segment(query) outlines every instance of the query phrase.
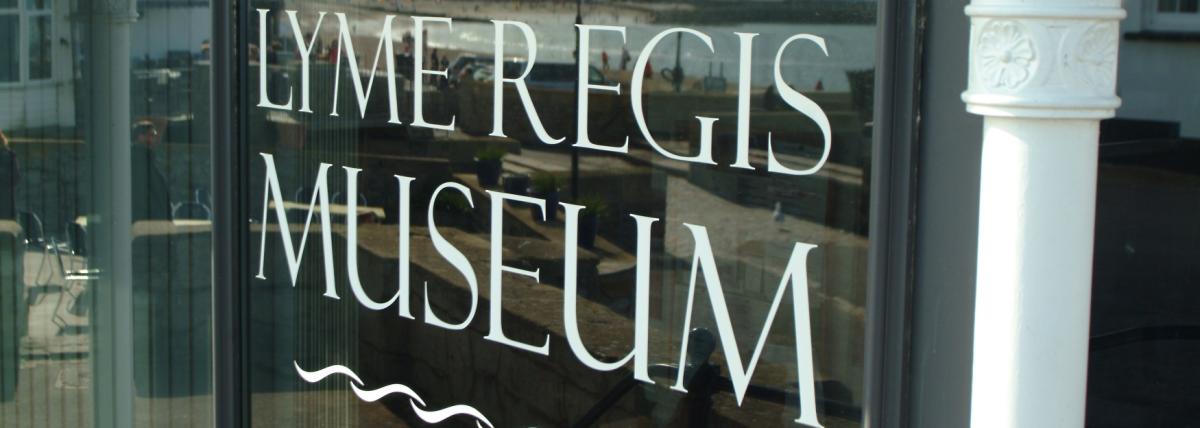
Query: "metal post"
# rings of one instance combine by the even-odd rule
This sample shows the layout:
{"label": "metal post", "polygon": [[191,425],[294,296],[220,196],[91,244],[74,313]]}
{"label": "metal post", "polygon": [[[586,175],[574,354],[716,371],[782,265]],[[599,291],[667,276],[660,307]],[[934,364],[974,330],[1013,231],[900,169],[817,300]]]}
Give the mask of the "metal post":
{"label": "metal post", "polygon": [[684,77],[681,63],[682,37],[683,33],[677,33],[675,62],[671,74],[672,83],[673,89],[675,93],[681,93],[683,80]]}
{"label": "metal post", "polygon": [[91,118],[89,133],[95,188],[96,222],[89,222],[89,232],[95,237],[97,266],[103,273],[98,283],[92,341],[93,355],[95,425],[101,427],[133,427],[133,318],[131,164],[131,25],[138,19],[134,0],[107,0],[95,4],[89,57],[91,86],[89,90]]}
{"label": "metal post", "polygon": [[[243,265],[244,251],[240,237],[246,224],[240,221],[243,210],[241,193],[235,189],[243,189],[244,171],[240,166],[240,142],[244,142],[234,115],[238,110],[239,92],[235,88],[244,83],[237,75],[237,64],[246,64],[235,60],[235,55],[240,52],[245,56],[244,49],[235,49],[236,42],[245,31],[240,20],[242,13],[235,13],[232,0],[213,0],[212,37],[210,47],[211,144],[213,204],[213,320],[214,426],[235,427],[245,425],[246,413],[243,403],[243,358],[241,281],[244,277],[239,269]],[[239,12],[246,8],[245,1],[238,1]]]}
{"label": "metal post", "polygon": [[1083,427],[1085,406],[1099,120],[1113,116],[1120,102],[1115,93],[1119,20],[1125,16],[1118,0],[976,0],[965,9],[972,22],[969,87],[963,98],[970,112],[984,116],[971,417],[972,427]]}

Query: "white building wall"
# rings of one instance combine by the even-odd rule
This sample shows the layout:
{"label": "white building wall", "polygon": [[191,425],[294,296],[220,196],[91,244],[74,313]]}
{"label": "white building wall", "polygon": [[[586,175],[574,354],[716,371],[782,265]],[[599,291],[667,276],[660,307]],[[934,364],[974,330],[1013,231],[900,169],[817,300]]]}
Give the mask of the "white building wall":
{"label": "white building wall", "polygon": [[[1130,14],[1122,26],[1123,37],[1119,54],[1118,93],[1124,103],[1117,113],[1118,118],[1175,121],[1180,123],[1182,137],[1200,138],[1200,117],[1184,113],[1200,111],[1200,63],[1200,41],[1187,41],[1162,39],[1150,40],[1128,40],[1130,34],[1156,31],[1151,22],[1149,7],[1155,2],[1146,0],[1128,0],[1126,7]],[[1193,35],[1200,40],[1200,24]]]}
{"label": "white building wall", "polygon": [[135,59],[162,59],[171,51],[186,51],[198,56],[202,43],[210,32],[211,22],[211,11],[205,6],[177,7],[179,6],[163,7],[147,6],[139,10],[139,17],[132,27],[132,54]]}
{"label": "white building wall", "polygon": [[69,80],[53,82],[36,82],[0,87],[0,114],[0,129],[15,130],[29,128],[59,126],[69,127],[74,125],[74,103],[73,84]]}
{"label": "white building wall", "polygon": [[[74,126],[75,116],[73,81],[75,71],[72,59],[72,37],[69,19],[70,0],[54,0],[51,45],[53,58],[52,77],[47,80],[0,83],[0,130],[13,130],[38,127],[61,126],[67,127]],[[22,76],[26,77],[28,64],[28,53],[23,51],[21,57]],[[27,49],[29,34],[22,34],[21,49]]]}

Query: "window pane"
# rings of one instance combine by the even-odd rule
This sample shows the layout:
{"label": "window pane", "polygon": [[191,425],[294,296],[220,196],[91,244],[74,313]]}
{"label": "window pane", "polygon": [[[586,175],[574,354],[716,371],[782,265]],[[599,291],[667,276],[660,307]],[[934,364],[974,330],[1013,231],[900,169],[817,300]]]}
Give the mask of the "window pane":
{"label": "window pane", "polygon": [[[326,17],[318,29],[315,0],[252,0],[250,8],[271,10],[251,31],[250,44],[265,36],[266,62],[239,63],[257,86],[245,97],[249,137],[238,145],[252,162],[242,195],[250,218],[244,219],[255,276],[244,277],[248,301],[257,302],[244,327],[250,343],[245,362],[253,426],[429,426],[399,394],[375,402],[361,391],[404,385],[425,413],[465,404],[499,427],[619,426],[662,427],[714,426],[793,427],[798,414],[828,427],[862,427],[867,253],[873,237],[867,229],[877,33],[875,1],[684,1],[694,7],[663,15],[615,1],[584,1],[578,23],[621,27],[622,32],[594,30],[588,46],[577,50],[575,2],[401,1],[404,11],[381,13],[342,2],[328,3],[355,35],[355,60],[339,44],[338,22]],[[394,85],[381,66],[363,108],[348,63],[371,64],[387,13],[396,16],[386,37],[396,38]],[[330,228],[310,230],[302,260],[284,250],[283,236],[297,249],[315,189],[324,189]],[[306,78],[293,42],[292,9],[304,40],[316,39]],[[538,43],[535,59],[517,25],[498,41],[492,19],[525,22]],[[826,129],[794,107],[800,93],[820,108]],[[600,371],[591,361],[618,362],[634,346],[647,359]],[[411,64],[420,58],[426,70],[449,64],[449,78],[414,75]],[[687,357],[688,394],[671,390],[682,355]],[[494,79],[515,79],[527,71],[524,90],[506,83],[498,99]],[[307,375],[338,365],[362,382],[347,382],[348,376]],[[577,114],[576,88],[587,84],[588,111]],[[417,29],[409,15],[452,17]],[[651,366],[633,388],[620,390],[641,363]],[[442,128],[415,126],[413,99],[420,99],[423,121]],[[744,397],[728,386],[751,369]],[[808,33],[828,39],[828,57],[814,41],[795,37]],[[460,414],[451,426],[475,426],[474,416]],[[292,108],[265,109],[260,102],[285,103],[291,93]],[[810,175],[783,174],[781,168],[817,172]],[[496,202],[502,193],[524,201]],[[496,112],[504,133],[492,132]],[[406,192],[395,176],[412,179]],[[637,325],[647,342],[635,345]],[[705,276],[693,280],[694,262]],[[796,320],[812,320],[807,331]]]}
{"label": "window pane", "polygon": [[29,41],[29,79],[47,79],[51,77],[52,63],[52,43],[51,16],[36,16],[29,19],[30,26]]}
{"label": "window pane", "polygon": [[[0,78],[16,82],[0,85],[0,128],[12,144],[0,148],[0,427],[212,427],[211,243],[208,154],[208,64],[166,61],[171,56],[200,56],[201,41],[209,37],[207,1],[161,2],[140,9],[137,21],[116,23],[103,8],[93,8],[84,0],[68,20],[65,6],[51,13],[52,0],[18,2],[24,17],[0,14]],[[76,73],[80,78],[45,84],[53,68],[65,77]]]}
{"label": "window pane", "polygon": [[[1194,69],[1200,46],[1169,41],[1145,42],[1121,38],[1117,79],[1123,102],[1115,117],[1100,124],[1089,359],[1087,386],[1087,428],[1146,427],[1179,427],[1195,425],[1200,401],[1200,371],[1196,370],[1200,347],[1196,334],[1200,319],[1195,303],[1200,301],[1200,271],[1195,262],[1200,255],[1200,104],[1193,102],[1200,93],[1196,73],[1177,71]],[[1189,13],[1172,18],[1194,18],[1196,0],[1181,0],[1179,11]]]}
{"label": "window pane", "polygon": [[1178,0],[1158,0],[1158,12],[1175,12],[1178,8]]}
{"label": "window pane", "polygon": [[0,9],[4,9],[13,8],[17,7],[18,3],[18,0],[0,0]]}
{"label": "window pane", "polygon": [[0,82],[11,82],[19,80],[19,51],[17,47],[18,41],[18,17],[15,15],[0,15]]}

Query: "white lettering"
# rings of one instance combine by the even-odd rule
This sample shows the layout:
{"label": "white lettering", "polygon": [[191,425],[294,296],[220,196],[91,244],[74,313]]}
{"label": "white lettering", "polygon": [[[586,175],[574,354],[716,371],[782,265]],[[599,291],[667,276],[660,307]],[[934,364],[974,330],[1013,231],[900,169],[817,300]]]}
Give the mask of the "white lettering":
{"label": "white lettering", "polygon": [[603,362],[592,355],[583,343],[579,330],[577,315],[578,236],[579,214],[584,206],[562,203],[565,210],[564,265],[564,324],[567,341],[573,353],[587,367],[600,371],[611,371],[620,368],[632,359],[634,363],[634,378],[647,383],[654,383],[649,376],[649,326],[650,238],[651,227],[658,218],[630,215],[637,222],[637,240],[635,300],[634,348],[624,357],[617,361],[609,363]]}
{"label": "white lettering", "polygon": [[579,52],[577,52],[579,65],[578,74],[577,127],[577,140],[573,147],[585,148],[602,151],[621,153],[628,153],[629,137],[625,138],[624,144],[618,147],[598,145],[590,141],[588,130],[588,103],[589,93],[592,89],[613,92],[620,95],[620,84],[610,86],[606,85],[598,85],[589,83],[590,69],[589,61],[590,53],[590,31],[607,31],[620,33],[623,45],[626,40],[625,27],[616,26],[575,24],[579,31]]}
{"label": "white lettering", "polygon": [[268,50],[266,29],[267,27],[267,17],[268,9],[257,9],[259,20],[259,87],[260,100],[257,106],[267,108],[291,111],[292,107],[292,91],[290,85],[288,89],[288,101],[282,105],[271,102],[268,95],[268,77],[269,73],[268,66]]}
{"label": "white lettering", "polygon": [[750,140],[749,136],[750,132],[750,116],[752,55],[753,39],[759,34],[753,33],[745,33],[735,32],[739,40],[739,71],[737,107],[737,147],[736,160],[730,167],[753,170],[749,162]]}
{"label": "white lettering", "polygon": [[[556,144],[562,142],[565,138],[554,139],[546,131],[534,106],[528,89],[525,80],[532,70],[535,64],[537,56],[537,46],[536,37],[531,27],[523,22],[493,20],[495,28],[494,73],[493,82],[494,95],[493,114],[493,130],[490,135],[498,137],[506,137],[503,130],[503,111],[504,105],[503,84],[512,83],[516,88],[518,95],[536,134],[541,141],[546,144]],[[521,30],[524,36],[528,50],[526,66],[518,78],[507,78],[503,76],[504,64],[504,26],[513,26]]]}
{"label": "white lettering", "polygon": [[425,303],[425,320],[428,324],[451,330],[461,330],[466,328],[474,318],[477,308],[479,291],[476,276],[472,266],[464,254],[443,237],[437,228],[434,215],[435,202],[439,194],[445,189],[452,189],[461,193],[466,199],[469,205],[474,208],[469,188],[461,184],[452,182],[446,182],[436,188],[431,197],[427,214],[430,237],[436,251],[459,272],[466,280],[469,288],[471,303],[470,309],[464,321],[458,324],[450,324],[442,320],[434,313],[430,302],[428,281],[424,283]]}
{"label": "white lettering", "polygon": [[291,285],[295,287],[308,236],[314,209],[319,202],[322,244],[324,255],[324,271],[326,283],[325,296],[338,300],[334,275],[333,251],[329,207],[327,172],[331,165],[326,163],[321,163],[318,172],[298,251],[293,248],[291,232],[288,221],[286,208],[272,155],[260,152],[266,167],[266,181],[264,185],[263,206],[260,246],[259,269],[256,278],[265,280],[264,270],[267,232],[269,223],[268,206],[273,203],[291,279]]}
{"label": "white lettering", "polygon": [[[424,76],[440,76],[444,78],[448,77],[448,73],[445,69],[440,71],[424,69],[425,54],[424,50],[425,22],[432,22],[444,23],[452,30],[452,18],[438,17],[425,17],[413,16],[414,26],[413,32],[414,36],[414,52],[413,56],[414,68],[414,76],[412,84],[414,107],[414,115],[412,126],[441,130],[453,131],[456,117],[452,116],[449,124],[444,125],[428,123],[424,118],[423,111],[423,102],[424,88],[423,84]],[[434,64],[435,69],[440,65]]]}
{"label": "white lettering", "polygon": [[359,71],[357,57],[354,50],[352,36],[345,14],[339,12],[334,14],[338,17],[340,31],[338,41],[340,47],[335,70],[333,101],[331,116],[338,116],[337,109],[338,92],[342,57],[346,58],[350,70],[351,78],[357,97],[361,117],[365,117],[368,99],[375,77],[381,54],[385,54],[385,67],[388,87],[389,107],[389,123],[400,124],[398,108],[393,42],[391,29],[394,15],[387,15],[384,21],[374,59],[366,87],[364,91]]}
{"label": "white lettering", "polygon": [[358,195],[357,186],[358,174],[362,169],[343,167],[346,172],[346,224],[347,228],[346,247],[347,268],[350,286],[353,293],[359,302],[368,309],[377,311],[387,308],[399,298],[399,291],[388,300],[384,302],[377,302],[367,295],[361,282],[358,267],[358,223],[357,219]]}
{"label": "white lettering", "polygon": [[502,297],[503,290],[502,279],[504,272],[533,278],[535,282],[540,282],[540,268],[530,271],[503,265],[503,205],[507,200],[535,205],[539,208],[543,219],[545,218],[546,204],[543,199],[491,191],[487,191],[491,196],[491,216],[490,221],[491,227],[490,250],[491,263],[490,272],[490,330],[485,339],[537,354],[549,355],[549,334],[545,338],[545,342],[540,346],[535,346],[513,340],[505,335],[502,325],[503,312]]}
{"label": "white lettering", "polygon": [[[295,42],[300,51],[301,67],[301,105],[300,112],[311,113],[309,92],[310,82],[310,71],[311,55],[316,43],[318,35],[318,31],[313,31],[310,40],[306,42],[303,37],[296,11],[292,10],[286,11],[290,21]],[[320,10],[314,29],[319,30],[326,12]],[[259,31],[263,31],[261,25]]]}
{"label": "white lettering", "polygon": [[790,43],[797,40],[809,40],[818,46],[827,57],[829,55],[824,39],[815,35],[805,34],[798,34],[791,37],[782,43],[775,57],[774,74],[775,84],[782,99],[791,107],[813,120],[820,128],[824,138],[824,148],[818,162],[810,168],[803,170],[796,170],[786,167],[777,161],[772,149],[772,140],[771,133],[768,133],[767,142],[768,172],[778,173],[790,175],[809,175],[814,174],[820,170],[827,160],[831,149],[832,139],[831,124],[823,109],[813,101],[787,85],[781,73],[781,64],[783,53]]}
{"label": "white lettering", "polygon": [[399,187],[398,228],[398,250],[399,316],[413,320],[410,307],[410,268],[411,252],[410,248],[411,232],[411,214],[410,210],[411,186],[416,178],[394,175],[398,182]]}
{"label": "white lettering", "polygon": [[670,28],[659,33],[650,40],[639,54],[634,66],[631,83],[631,105],[636,122],[646,141],[655,151],[668,158],[681,161],[717,165],[712,156],[712,142],[713,126],[718,118],[695,116],[700,123],[700,143],[699,152],[694,156],[681,156],[666,150],[655,141],[647,125],[643,109],[642,89],[645,75],[652,51],[667,35],[678,33],[684,33],[693,35],[700,39],[711,51],[715,52],[711,37],[701,32],[687,28]]}
{"label": "white lettering", "polygon": [[786,290],[791,286],[797,362],[797,370],[801,415],[795,422],[821,428],[816,416],[814,375],[808,300],[807,255],[817,246],[809,244],[796,243],[769,311],[763,328],[748,365],[743,366],[740,352],[734,332],[707,232],[706,227],[683,223],[691,231],[696,244],[687,299],[680,352],[679,368],[676,383],[670,388],[682,392],[688,392],[684,386],[684,370],[688,348],[688,335],[690,331],[698,273],[703,270],[705,283],[737,401],[741,405]]}

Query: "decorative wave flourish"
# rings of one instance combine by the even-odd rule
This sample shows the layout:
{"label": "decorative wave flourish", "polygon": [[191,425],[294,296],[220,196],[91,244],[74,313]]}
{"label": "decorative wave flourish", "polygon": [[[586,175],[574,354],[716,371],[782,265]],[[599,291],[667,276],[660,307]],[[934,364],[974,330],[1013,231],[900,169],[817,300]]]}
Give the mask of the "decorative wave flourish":
{"label": "decorative wave flourish", "polygon": [[315,383],[333,375],[339,374],[349,378],[352,391],[362,400],[366,402],[374,402],[388,395],[399,394],[407,397],[416,416],[427,423],[436,424],[458,415],[470,416],[476,420],[477,427],[495,428],[493,424],[475,408],[467,405],[455,405],[439,410],[426,410],[427,406],[422,398],[408,386],[401,384],[390,384],[374,390],[364,390],[365,385],[359,377],[347,367],[339,365],[334,365],[312,372],[305,371],[294,361],[295,368],[299,376],[308,383]]}

